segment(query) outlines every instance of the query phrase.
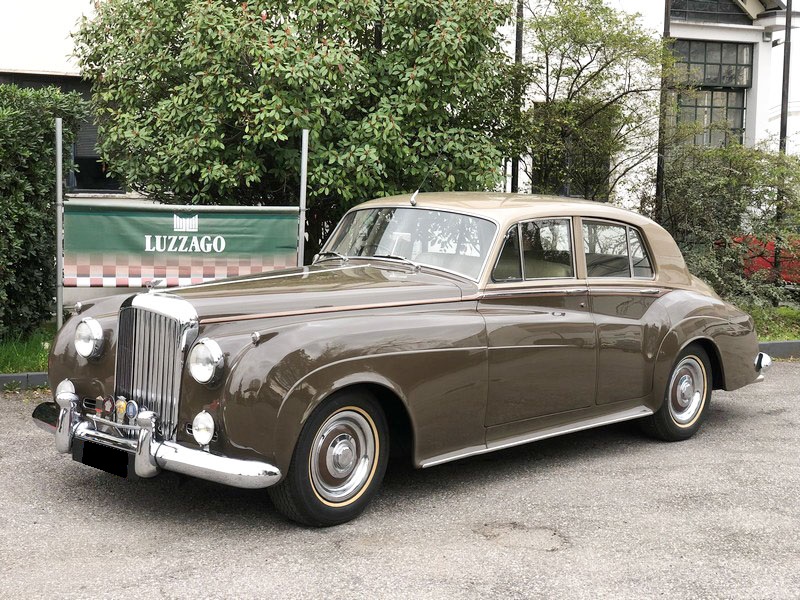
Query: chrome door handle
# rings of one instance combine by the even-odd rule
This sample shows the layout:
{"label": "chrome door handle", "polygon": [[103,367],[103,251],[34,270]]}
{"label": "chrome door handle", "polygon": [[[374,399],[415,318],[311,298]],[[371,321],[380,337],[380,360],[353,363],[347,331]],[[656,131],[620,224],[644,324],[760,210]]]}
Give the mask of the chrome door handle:
{"label": "chrome door handle", "polygon": [[654,288],[648,288],[646,289],[641,289],[639,294],[656,295],[660,293],[660,289]]}

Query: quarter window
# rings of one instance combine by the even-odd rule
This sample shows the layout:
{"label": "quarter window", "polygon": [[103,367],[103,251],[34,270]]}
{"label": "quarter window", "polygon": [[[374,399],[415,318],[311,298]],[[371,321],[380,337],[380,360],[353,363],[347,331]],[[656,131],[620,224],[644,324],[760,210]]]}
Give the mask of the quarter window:
{"label": "quarter window", "polygon": [[595,221],[583,221],[583,227],[584,247],[588,277],[627,278],[631,276],[641,278],[651,278],[653,274],[652,265],[642,241],[641,234],[636,230],[627,226]]}
{"label": "quarter window", "polygon": [[630,240],[630,250],[633,269],[634,277],[652,278],[654,274],[650,261],[641,239],[640,233],[636,229],[629,228]]}
{"label": "quarter window", "polygon": [[519,281],[522,279],[518,228],[515,225],[508,233],[502,250],[494,270],[493,277],[494,281]]}

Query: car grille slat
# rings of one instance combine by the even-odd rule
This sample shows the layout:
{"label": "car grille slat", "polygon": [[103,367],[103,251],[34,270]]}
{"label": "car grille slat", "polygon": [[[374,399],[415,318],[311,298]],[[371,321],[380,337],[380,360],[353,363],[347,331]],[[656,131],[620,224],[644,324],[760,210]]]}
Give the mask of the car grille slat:
{"label": "car grille slat", "polygon": [[161,422],[161,434],[165,440],[174,439],[177,426],[179,395],[180,368],[182,357],[181,339],[185,329],[178,320],[141,308],[131,306],[120,309],[117,347],[116,382],[116,395],[137,402],[141,410],[151,410],[159,415]]}

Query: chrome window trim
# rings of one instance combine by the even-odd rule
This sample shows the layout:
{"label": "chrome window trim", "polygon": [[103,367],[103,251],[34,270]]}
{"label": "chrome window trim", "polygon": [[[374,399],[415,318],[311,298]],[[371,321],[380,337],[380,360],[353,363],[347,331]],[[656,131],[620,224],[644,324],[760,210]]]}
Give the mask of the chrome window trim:
{"label": "chrome window trim", "polygon": [[[520,238],[520,254],[523,267],[523,281],[561,280],[577,280],[577,265],[575,253],[575,244],[573,238],[573,220],[572,216],[556,216],[554,217],[537,218],[519,222]],[[522,246],[522,237],[521,226],[526,223],[531,223],[539,221],[559,221],[564,220],[568,221],[568,231],[573,275],[565,277],[535,277],[529,278],[525,277],[524,268],[524,261],[522,258],[524,255],[524,250]]]}
{"label": "chrome window trim", "polygon": [[[657,278],[657,265],[652,259],[653,254],[650,250],[647,239],[640,228],[625,222],[598,217],[586,217],[580,216],[580,229],[582,234],[583,225],[588,222],[593,222],[606,223],[626,228],[626,246],[628,253],[630,275],[626,277],[590,277],[588,271],[588,265],[585,260],[586,252],[586,247],[584,244],[584,263],[586,266],[586,272],[587,280],[598,281],[612,280],[617,279],[634,280],[643,282],[650,281],[655,281]],[[630,229],[636,230],[639,235],[642,246],[649,260],[653,274],[649,277],[638,277],[633,275],[632,259],[630,251],[630,237],[629,233]]]}
{"label": "chrome window trim", "polygon": [[[573,233],[574,219],[570,214],[565,216],[539,217],[516,222],[513,226],[509,228],[503,239],[503,243],[500,248],[490,274],[489,281],[496,284],[511,283],[535,282],[553,280],[557,281],[578,280],[577,271],[577,265],[576,246]],[[525,273],[523,255],[524,253],[522,241],[522,225],[526,223],[531,223],[539,221],[555,221],[557,220],[566,220],[569,224],[568,230],[570,245],[571,264],[573,271],[573,275],[565,277],[538,277],[526,278]],[[498,280],[494,278],[494,273],[497,267],[505,245],[505,241],[513,228],[517,229],[521,279],[517,280]]]}

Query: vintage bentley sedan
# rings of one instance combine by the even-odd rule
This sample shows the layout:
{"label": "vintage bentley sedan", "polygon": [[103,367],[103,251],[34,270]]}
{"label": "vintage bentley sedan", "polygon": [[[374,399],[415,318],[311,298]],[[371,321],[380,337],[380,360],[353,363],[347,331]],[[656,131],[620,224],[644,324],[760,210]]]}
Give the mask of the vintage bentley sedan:
{"label": "vintage bentley sedan", "polygon": [[644,217],[602,204],[549,197],[476,193],[449,193],[391,197],[365,203],[349,210],[311,266],[175,289],[111,298],[80,306],[53,342],[48,371],[56,402],[38,406],[33,418],[55,431],[56,449],[85,464],[120,475],[147,478],[167,470],[243,488],[268,488],[276,507],[294,521],[316,526],[334,525],[356,517],[380,487],[390,453],[409,456],[415,466],[424,467],[615,422],[638,419],[647,433],[672,442],[692,437],[706,417],[713,388],[732,390],[760,380],[771,358],[759,353],[752,318],[723,301],[688,271],[677,245],[661,227]]}

